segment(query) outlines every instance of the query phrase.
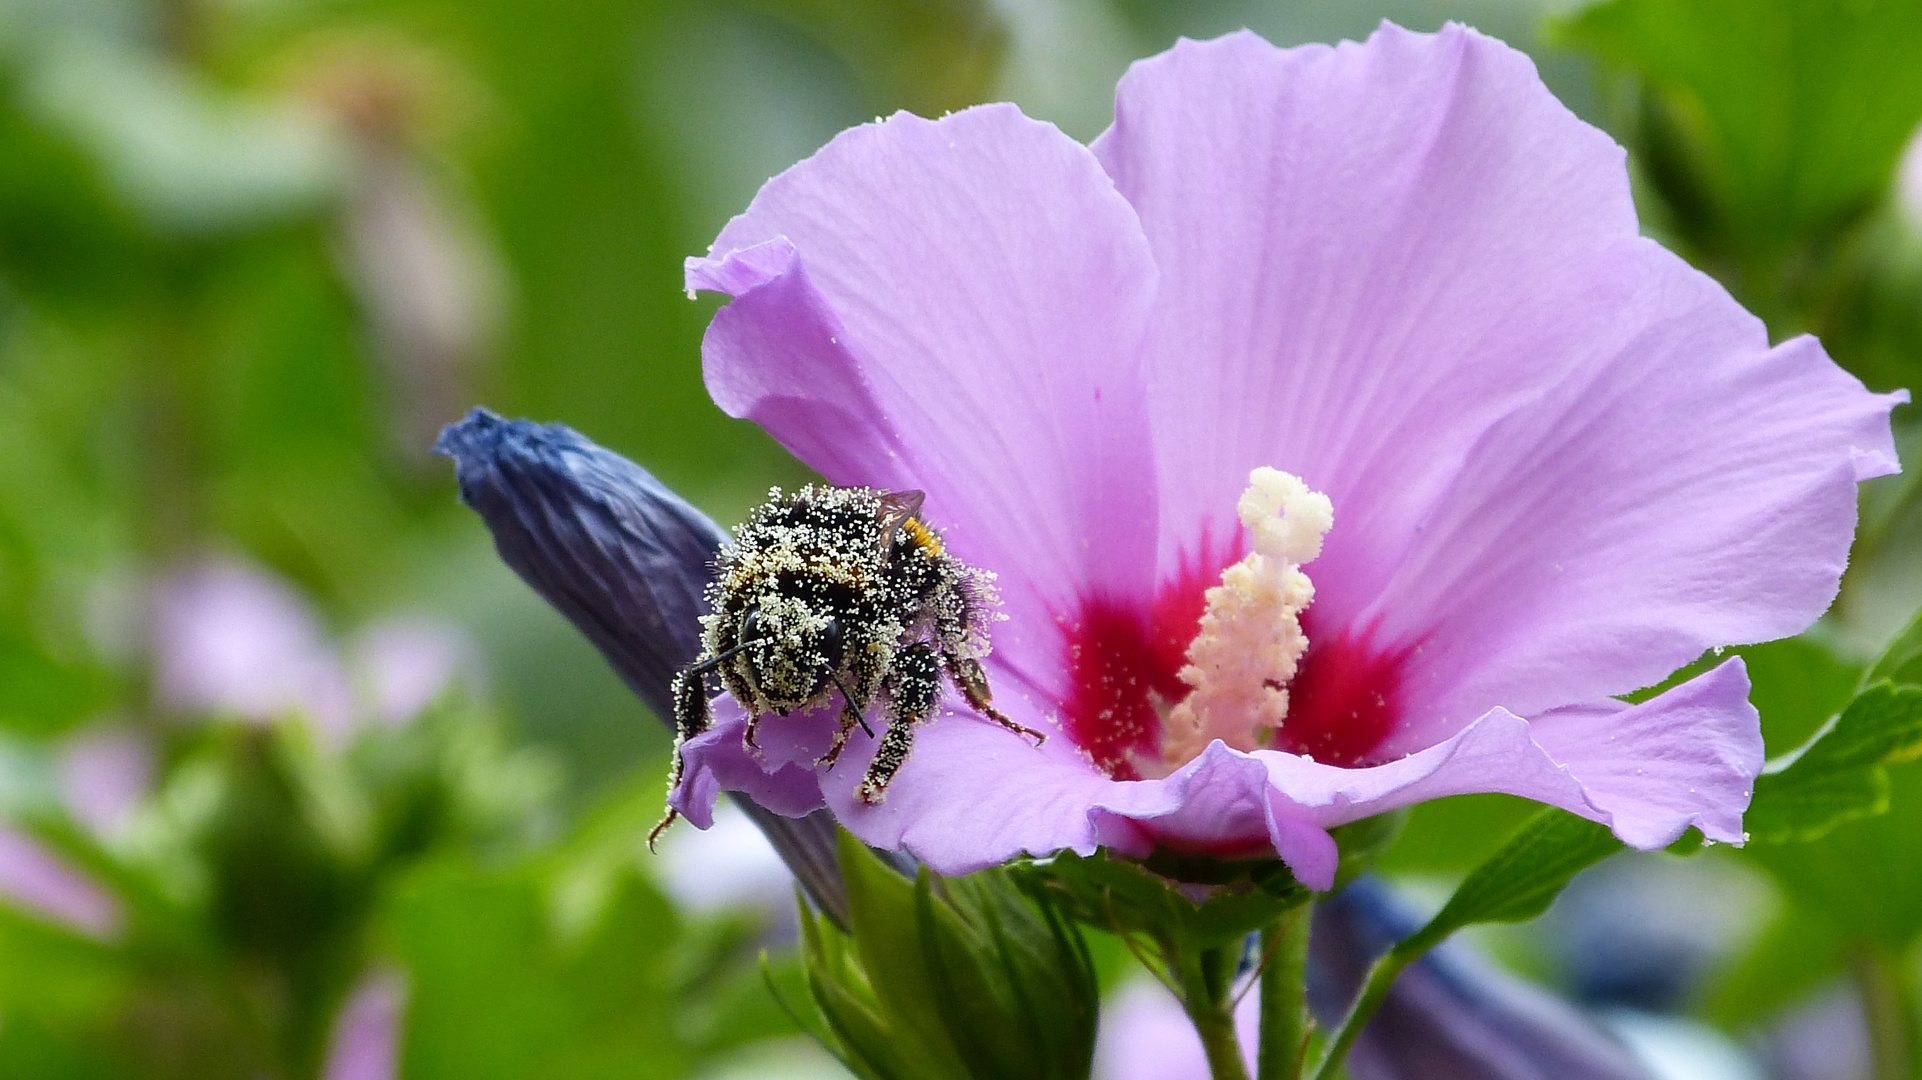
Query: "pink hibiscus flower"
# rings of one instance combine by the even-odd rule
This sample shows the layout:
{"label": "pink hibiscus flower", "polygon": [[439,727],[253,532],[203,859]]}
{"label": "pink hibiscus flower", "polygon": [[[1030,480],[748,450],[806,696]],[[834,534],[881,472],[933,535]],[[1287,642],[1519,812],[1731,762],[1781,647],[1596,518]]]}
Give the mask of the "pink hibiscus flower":
{"label": "pink hibiscus flower", "polygon": [[689,288],[729,293],[704,342],[706,382],[722,409],[759,424],[834,483],[926,491],[926,514],[960,558],[997,573],[1005,612],[987,662],[998,705],[1019,723],[1056,733],[1039,749],[954,702],[930,725],[880,805],[854,795],[874,743],[859,738],[830,772],[814,766],[834,731],[833,709],[762,726],[758,753],[743,747],[740,708],[717,701],[717,728],[689,744],[676,806],[700,826],[724,786],[793,815],[825,805],[869,844],[906,848],[947,874],[1060,848],[1278,853],[1309,886],[1329,887],[1337,854],[1327,828],[1431,797],[1500,790],[1568,808],[1643,849],[1671,842],[1689,826],[1734,843],[1764,750],[1739,659],[1636,706],[1614,698],[1661,680],[1711,647],[1772,639],[1805,629],[1832,601],[1855,527],[1855,482],[1898,470],[1887,413],[1904,395],[1871,395],[1806,336],[1779,345],[1715,283],[1638,232],[1621,148],[1552,99],[1526,57],[1460,26],[1427,36],[1384,25],[1367,43],[1278,49],[1245,32],[1138,62],[1118,87],[1115,125],[1088,148],[1002,104],[928,120],[905,114],[852,130],[769,183],[686,273]]}

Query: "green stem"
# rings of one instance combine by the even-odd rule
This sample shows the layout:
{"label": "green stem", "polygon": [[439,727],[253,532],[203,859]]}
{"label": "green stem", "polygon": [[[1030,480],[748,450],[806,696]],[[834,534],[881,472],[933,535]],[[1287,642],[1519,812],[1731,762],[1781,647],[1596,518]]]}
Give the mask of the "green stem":
{"label": "green stem", "polygon": [[1864,948],[1851,956],[1851,971],[1863,1006],[1870,1039],[1870,1076],[1875,1080],[1910,1080],[1912,1056],[1916,1053],[1914,992],[1905,965],[1878,950]]}
{"label": "green stem", "polygon": [[1180,964],[1183,986],[1183,1005],[1202,1043],[1213,1080],[1249,1080],[1234,1022],[1234,999],[1230,991],[1239,954],[1239,948],[1204,949],[1198,958]]}
{"label": "green stem", "polygon": [[1202,1011],[1191,1011],[1189,1015],[1203,1045],[1213,1080],[1249,1080],[1233,1020],[1232,1009],[1216,1006]]}
{"label": "green stem", "polygon": [[1313,1080],[1334,1080],[1348,1052],[1363,1029],[1382,1003],[1402,970],[1425,951],[1426,943],[1407,948],[1414,939],[1409,939],[1379,958],[1372,966],[1355,1000],[1311,1074]]}
{"label": "green stem", "polygon": [[1260,1030],[1257,1074],[1259,1080],[1299,1080],[1306,1060],[1307,1042],[1312,1023],[1307,1011],[1305,989],[1313,906],[1311,902],[1294,908],[1261,934],[1265,960],[1260,979]]}

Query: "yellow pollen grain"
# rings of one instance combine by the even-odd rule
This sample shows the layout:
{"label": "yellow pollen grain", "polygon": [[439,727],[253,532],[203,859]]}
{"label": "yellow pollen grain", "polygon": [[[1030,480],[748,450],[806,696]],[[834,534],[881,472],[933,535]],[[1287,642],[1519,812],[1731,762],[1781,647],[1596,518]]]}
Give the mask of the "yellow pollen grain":
{"label": "yellow pollen grain", "polygon": [[1332,506],[1327,496],[1310,490],[1300,478],[1270,467],[1254,469],[1236,508],[1250,545],[1249,554],[1223,571],[1221,584],[1207,590],[1205,610],[1179,676],[1193,691],[1167,715],[1163,745],[1164,762],[1172,768],[1192,759],[1215,738],[1243,751],[1259,748],[1284,721],[1288,708],[1288,685],[1308,644],[1298,617],[1313,600],[1314,586],[1300,567],[1319,555],[1325,534],[1332,526]]}

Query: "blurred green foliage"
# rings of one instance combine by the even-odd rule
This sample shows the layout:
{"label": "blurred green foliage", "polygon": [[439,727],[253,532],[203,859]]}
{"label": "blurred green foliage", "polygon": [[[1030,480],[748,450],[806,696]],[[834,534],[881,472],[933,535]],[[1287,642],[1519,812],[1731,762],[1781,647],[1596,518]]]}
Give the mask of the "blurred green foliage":
{"label": "blurred green foliage", "polygon": [[1661,228],[1693,258],[1719,276],[1779,334],[1811,331],[1876,388],[1909,385],[1922,340],[1916,315],[1915,222],[1895,222],[1886,201],[1898,160],[1922,118],[1922,67],[1912,61],[1922,47],[1922,7],[1904,0],[1775,0],[1761,5],[1730,0],[1606,0],[1559,23],[1559,38],[1592,54],[1616,75],[1615,124],[1632,144]]}
{"label": "blurred green foliage", "polygon": [[[570,425],[640,461],[725,522],[803,471],[755,428],[723,418],[701,388],[698,344],[714,303],[682,296],[681,258],[698,252],[764,180],[850,125],[900,107],[932,113],[1002,96],[1086,139],[1106,125],[1113,81],[1134,57],[1247,24],[1282,44],[1365,35],[1384,16],[1422,30],[1461,18],[1529,50],[1558,95],[1628,145],[1646,227],[1720,279],[1781,336],[1810,330],[1875,389],[1917,384],[1922,365],[1922,207],[1898,199],[1897,171],[1922,112],[1922,4],[1914,0],[1608,0],[1575,8],[1523,0],[1196,0],[590,0],[558,5],[508,0],[16,0],[0,5],[0,815],[111,898],[112,925],[82,929],[0,902],[0,1077],[316,1076],[347,1002],[371,973],[398,972],[407,1015],[400,1055],[406,1076],[687,1076],[720,1071],[759,1038],[796,1033],[754,970],[768,916],[677,912],[633,842],[656,811],[667,738],[584,643],[501,566],[426,447],[435,427],[472,403]],[[157,684],[151,603],[156,583],[208,556],[244,559],[312,600],[329,643],[397,614],[447,620],[477,642],[486,688],[448,694],[411,723],[329,740],[291,716],[256,723],[170,700]],[[1704,1016],[1744,1031],[1870,956],[1911,966],[1922,925],[1922,765],[1887,764],[1888,813],[1845,822],[1819,842],[1711,852],[1767,876],[1781,901],[1765,925],[1698,986]],[[1922,599],[1922,499],[1899,477],[1870,485],[1864,527],[1836,612],[1804,638],[1745,649],[1771,754],[1798,746],[1852,701],[1869,658]],[[1378,866],[1403,878],[1452,881],[1490,856],[1533,807],[1490,795],[1421,806]],[[102,730],[134,731],[154,753],[152,786],[120,829],[85,824],[61,778],[73,741]],[[799,989],[799,960],[776,954],[776,982]],[[1877,677],[1922,678],[1911,661]]]}

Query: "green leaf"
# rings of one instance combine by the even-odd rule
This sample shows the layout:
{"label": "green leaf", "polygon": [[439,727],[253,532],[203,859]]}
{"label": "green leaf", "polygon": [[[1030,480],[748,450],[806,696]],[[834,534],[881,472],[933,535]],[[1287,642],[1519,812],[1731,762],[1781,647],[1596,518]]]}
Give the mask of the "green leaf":
{"label": "green leaf", "polygon": [[1749,844],[1738,850],[1741,857],[1768,870],[1804,917],[1824,922],[1851,945],[1870,944],[1879,949],[1898,950],[1910,946],[1922,932],[1922,846],[1914,841],[1922,831],[1922,767],[1900,766],[1887,769],[1889,789],[1888,812],[1843,822],[1816,843]]}
{"label": "green leaf", "polygon": [[602,913],[571,942],[557,927],[541,876],[529,867],[501,873],[443,865],[417,872],[401,891],[393,916],[394,936],[411,981],[402,1072],[409,1077],[478,1079],[540,1076],[557,1080],[608,1076],[676,1078],[688,1075],[698,1064],[677,1035],[682,1008],[673,961],[680,924],[669,904],[636,874],[628,874],[610,896]]}
{"label": "green leaf", "polygon": [[1397,951],[1417,955],[1464,927],[1477,923],[1523,921],[1541,914],[1575,874],[1623,848],[1607,827],[1556,808],[1546,808],[1529,821],[1505,846],[1467,876],[1438,914],[1426,926],[1396,947]]}
{"label": "green leaf", "polygon": [[1609,0],[1587,8],[1561,25],[1562,36],[1612,67],[1635,75],[1644,86],[1637,133],[1648,174],[1701,242],[1743,255],[1774,256],[1861,211],[1887,187],[1903,145],[1922,114],[1922,6],[1907,0]]}
{"label": "green leaf", "polygon": [[1915,683],[1922,682],[1922,665],[1916,665],[1917,670],[1909,670],[1912,664],[1922,659],[1922,608],[1911,619],[1864,675],[1862,681],[1864,687],[1886,679],[1898,682]]}
{"label": "green leaf", "polygon": [[1760,713],[1764,742],[1773,757],[1806,742],[1852,701],[1858,692],[1869,684],[1862,681],[1863,664],[1841,657],[1818,629],[1793,638],[1737,649],[1747,665],[1751,683],[1750,699]]}
{"label": "green leaf", "polygon": [[1406,808],[1379,814],[1331,829],[1331,835],[1336,841],[1340,854],[1336,877],[1330,892],[1339,892],[1356,878],[1370,869],[1397,843],[1411,815]]}
{"label": "green leaf", "polygon": [[1400,971],[1457,930],[1476,923],[1526,920],[1542,913],[1576,873],[1623,848],[1607,827],[1550,806],[1536,815],[1502,848],[1467,876],[1444,907],[1420,930],[1395,945],[1374,962],[1346,1014],[1332,1032],[1319,1059],[1306,1074],[1316,1080],[1333,1080],[1361,1031],[1384,1002]]}
{"label": "green leaf", "polygon": [[1922,754],[1922,687],[1896,686],[1882,681],[1862,693],[1809,742],[1759,777],[1745,824],[1752,840],[1773,844],[1809,840],[1825,835],[1843,821],[1882,813],[1887,809],[1889,782],[1883,766]]}
{"label": "green leaf", "polygon": [[749,0],[749,6],[783,19],[815,37],[838,56],[861,78],[879,109],[905,108],[930,116],[982,102],[992,93],[1008,37],[992,3],[972,0]]}
{"label": "green leaf", "polygon": [[1540,804],[1516,796],[1486,793],[1446,797],[1421,803],[1412,808],[1407,825],[1394,847],[1384,854],[1378,865],[1389,876],[1413,874],[1456,880],[1491,856],[1511,833],[1540,810]]}

